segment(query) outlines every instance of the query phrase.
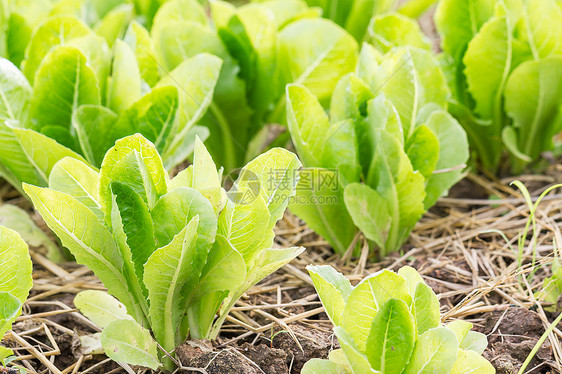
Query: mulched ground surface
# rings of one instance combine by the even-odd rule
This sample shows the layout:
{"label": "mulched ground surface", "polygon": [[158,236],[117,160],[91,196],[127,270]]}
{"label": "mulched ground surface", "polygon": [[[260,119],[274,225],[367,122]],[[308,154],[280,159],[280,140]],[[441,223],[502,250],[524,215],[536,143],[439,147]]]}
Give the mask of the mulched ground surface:
{"label": "mulched ground surface", "polygon": [[[277,243],[281,246],[303,245],[308,249],[304,254],[247,292],[231,313],[217,341],[213,342],[199,341],[186,343],[175,352],[183,367],[177,372],[228,373],[299,373],[305,362],[312,358],[325,358],[338,344],[305,269],[308,264],[331,264],[356,282],[365,276],[384,268],[396,270],[405,264],[415,267],[440,297],[444,323],[459,318],[471,321],[477,330],[488,335],[489,345],[484,355],[493,363],[499,373],[516,373],[544,331],[556,316],[546,312],[533,296],[549,272],[557,240],[561,241],[562,195],[560,190],[554,190],[542,203],[537,213],[536,266],[531,268],[532,250],[528,238],[524,253],[523,267],[517,267],[517,238],[527,222],[529,210],[519,192],[508,185],[514,178],[494,181],[470,174],[419,221],[402,253],[394,253],[376,264],[372,260],[375,255],[365,252],[358,258],[335,256],[327,244],[297,218],[288,213],[277,227]],[[31,248],[34,265],[34,288],[21,316],[4,343],[13,348],[19,357],[18,363],[34,373],[149,373],[149,370],[119,366],[102,355],[84,353],[78,337],[96,332],[95,328],[73,308],[74,294],[86,289],[104,289],[96,277],[84,267],[73,263],[55,264],[47,259],[44,248]],[[544,343],[527,369],[531,373],[562,373],[561,325]],[[537,196],[549,186],[562,181],[562,165],[550,167],[543,175],[526,175],[516,178],[527,184],[532,196]],[[30,204],[8,185],[0,181],[0,202],[17,205],[32,212]],[[31,213],[41,228],[46,227],[37,214]],[[532,269],[535,274],[527,280]]]}
{"label": "mulched ground surface", "polygon": [[[177,372],[226,373],[248,374],[259,373],[274,374],[299,373],[305,362],[313,358],[327,358],[329,352],[339,346],[305,269],[307,264],[331,264],[355,282],[383,268],[395,270],[406,264],[415,267],[440,298],[444,323],[460,317],[473,323],[475,329],[487,335],[489,343],[484,355],[496,368],[498,373],[517,373],[538,340],[556,316],[545,311],[534,295],[550,272],[550,265],[556,252],[562,247],[562,190],[554,190],[543,202],[537,212],[536,265],[531,267],[533,247],[527,239],[523,255],[523,267],[518,267],[517,241],[527,222],[529,209],[520,193],[508,184],[516,178],[524,183],[534,198],[550,186],[562,182],[562,164],[555,164],[540,175],[527,175],[499,180],[469,174],[418,223],[402,252],[392,254],[379,262],[372,261],[376,255],[365,252],[358,258],[335,256],[327,244],[297,218],[288,213],[276,228],[278,246],[303,246],[308,249],[298,258],[251,289],[238,303],[229,316],[217,341],[187,342],[175,352],[182,366]],[[18,357],[17,363],[32,373],[150,373],[150,370],[117,365],[103,355],[84,353],[78,337],[97,332],[96,327],[77,312],[72,302],[76,293],[88,289],[105,289],[87,268],[73,263],[55,264],[46,258],[46,248],[31,248],[34,265],[34,287],[22,315],[2,343],[14,349]],[[549,336],[527,368],[526,373],[562,373],[562,325],[558,325]],[[52,236],[39,216],[32,212],[31,204],[0,179],[0,203],[14,204],[28,210],[39,226]],[[438,51],[438,38],[429,12],[419,22]]]}

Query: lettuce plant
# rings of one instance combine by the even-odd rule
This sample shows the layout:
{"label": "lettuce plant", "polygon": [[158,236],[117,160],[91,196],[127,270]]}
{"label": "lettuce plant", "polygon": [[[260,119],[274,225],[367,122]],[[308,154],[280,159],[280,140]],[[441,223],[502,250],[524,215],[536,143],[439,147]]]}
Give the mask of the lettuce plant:
{"label": "lettuce plant", "polygon": [[[106,154],[99,173],[83,162],[72,158],[64,158],[54,166],[49,179],[49,189],[24,184],[24,189],[47,224],[81,264],[88,266],[100,279],[113,297],[97,292],[77,297],[76,305],[90,318],[102,328],[101,341],[108,356],[117,361],[157,368],[162,361],[169,370],[174,366],[168,355],[189,337],[196,339],[214,339],[229,311],[241,295],[253,285],[300,254],[304,248],[273,249],[273,227],[282,216],[290,198],[294,194],[300,162],[294,154],[282,149],[273,149],[247,164],[228,195],[220,186],[221,175],[201,141],[196,139],[193,164],[169,180],[155,146],[139,134],[120,139]],[[157,351],[157,342],[164,351]]]}
{"label": "lettuce plant", "polygon": [[[371,45],[364,44],[355,73],[348,74],[341,79],[334,90],[328,115],[309,89],[299,85],[290,85],[287,89],[287,116],[292,139],[308,174],[307,178],[301,178],[295,203],[290,206],[291,210],[328,241],[337,252],[342,253],[347,250],[358,229],[385,254],[400,249],[416,222],[460,177],[468,156],[468,146],[464,129],[446,112],[446,102],[450,93],[438,64],[429,51],[411,47],[396,47],[382,57]],[[322,182],[327,180],[337,181],[336,185]]]}
{"label": "lettuce plant", "polygon": [[0,105],[0,142],[4,150],[0,156],[0,173],[17,188],[23,182],[46,186],[51,169],[57,161],[64,157],[72,157],[89,162],[92,166],[99,167],[105,153],[119,138],[139,132],[153,142],[163,155],[165,165],[170,168],[186,159],[192,151],[195,135],[208,136],[208,130],[194,125],[204,114],[213,96],[214,88],[221,70],[221,60],[214,55],[200,54],[184,61],[172,71],[161,76],[155,66],[148,66],[134,53],[144,51],[140,45],[149,34],[140,24],[132,23],[125,36],[125,41],[116,40],[111,50],[105,39],[97,35],[77,18],[65,15],[48,19],[37,28],[26,51],[26,58],[23,62],[23,73],[7,60],[0,60],[0,89],[6,93]]}
{"label": "lettuce plant", "polygon": [[468,373],[495,373],[493,366],[481,355],[487,345],[486,335],[471,330],[472,324],[458,319],[445,325],[441,323],[438,297],[414,269],[405,265],[397,273],[387,270],[382,270],[365,278],[354,287],[343,275],[330,266],[308,266],[309,273],[327,314],[334,325],[334,331],[341,348],[330,353],[329,360],[312,359],[303,368],[302,374],[325,373],[351,373],[355,374],[374,373],[394,374],[427,373],[453,374]]}
{"label": "lettuce plant", "polygon": [[[0,226],[0,341],[7,331],[11,329],[12,324],[21,313],[22,305],[26,300],[32,287],[32,264],[27,245],[19,235],[13,230]],[[0,364],[3,364],[5,359],[14,353],[10,349],[0,346]]]}
{"label": "lettuce plant", "polygon": [[209,110],[200,123],[208,127],[211,133],[223,135],[210,137],[206,143],[212,156],[229,171],[242,165],[260,152],[262,148],[270,142],[268,124],[285,124],[285,101],[284,88],[286,84],[295,82],[305,85],[323,102],[327,103],[338,80],[341,76],[353,70],[357,56],[357,43],[352,36],[331,21],[318,18],[318,9],[308,7],[304,0],[270,0],[236,7],[225,1],[212,1],[209,20],[202,7],[193,0],[170,0],[163,4],[155,16],[151,34],[156,57],[162,68],[169,71],[174,68],[188,57],[203,52],[214,54],[223,60],[223,66]]}
{"label": "lettuce plant", "polygon": [[78,17],[83,22],[92,28],[99,35],[105,38],[110,45],[124,32],[129,22],[138,14],[135,10],[140,8],[138,0],[133,1],[121,0],[77,0],[73,1],[61,0],[3,0],[0,9],[0,56],[9,59],[18,67],[26,57],[26,49],[31,41],[34,30],[48,18],[64,15],[70,15]]}
{"label": "lettuce plant", "polygon": [[542,152],[553,149],[553,136],[561,130],[562,76],[558,73],[562,68],[562,9],[556,0],[503,1],[481,0],[462,1],[458,0],[441,0],[434,19],[442,39],[442,45],[445,55],[443,59],[448,71],[450,83],[454,93],[454,101],[451,110],[466,130],[476,157],[485,169],[495,172],[498,168],[504,150],[508,150],[511,156],[512,170],[518,172],[531,162],[536,161]]}

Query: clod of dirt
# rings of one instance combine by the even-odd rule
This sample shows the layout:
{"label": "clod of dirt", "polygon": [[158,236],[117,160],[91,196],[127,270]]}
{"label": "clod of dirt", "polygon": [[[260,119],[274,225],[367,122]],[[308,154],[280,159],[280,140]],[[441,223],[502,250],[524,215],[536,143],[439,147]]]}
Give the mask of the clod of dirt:
{"label": "clod of dirt", "polygon": [[300,373],[302,368],[307,361],[313,358],[327,358],[330,351],[339,347],[336,340],[331,333],[327,333],[316,329],[309,328],[299,325],[291,325],[289,326],[297,337],[302,347],[302,351],[288,332],[282,332],[278,333],[280,329],[275,332],[271,343],[274,348],[280,349],[287,353],[287,363],[291,369],[291,373]]}
{"label": "clod of dirt", "polygon": [[[491,352],[485,352],[484,356],[491,361],[498,374],[514,374],[518,372],[521,366],[536,343],[537,339],[529,339],[519,343],[507,342],[492,343]],[[527,368],[532,368],[547,360],[552,360],[552,352],[549,343],[545,343],[541,347]],[[548,366],[542,366],[543,371],[540,370],[526,371],[526,373],[538,373],[549,372]]]}
{"label": "clod of dirt", "polygon": [[289,374],[289,368],[287,364],[287,353],[281,349],[271,348],[265,344],[261,344],[257,346],[252,345],[248,343],[245,343],[238,349],[247,357],[256,364],[267,374]]}
{"label": "clod of dirt", "polygon": [[16,369],[10,368],[0,367],[0,374],[18,374],[18,371]]}
{"label": "clod of dirt", "polygon": [[210,374],[229,374],[233,373],[240,374],[258,374],[262,372],[248,359],[241,354],[237,354],[233,349],[229,349],[217,352],[213,352],[212,347],[209,342],[201,341],[195,342],[191,341],[182,345],[176,349],[176,355],[184,367],[203,368]]}
{"label": "clod of dirt", "polygon": [[500,330],[502,335],[522,335],[522,336],[538,338],[543,334],[544,328],[541,319],[537,313],[521,307],[513,306],[505,310],[495,311],[488,315],[486,317],[484,330],[488,333],[492,332],[499,320],[500,322],[494,334],[489,338],[493,338],[497,340],[501,339]]}
{"label": "clod of dirt", "polygon": [[[519,369],[533,348],[537,341],[544,332],[544,327],[538,314],[523,308],[514,306],[506,310],[493,312],[485,318],[484,328],[480,331],[487,334],[489,343],[487,349],[484,353],[484,357],[490,360],[496,369],[498,374],[508,374],[517,373]],[[532,368],[546,361],[554,360],[550,343],[547,338],[527,368]],[[542,367],[529,373],[537,373],[548,372],[548,365],[542,365]]]}

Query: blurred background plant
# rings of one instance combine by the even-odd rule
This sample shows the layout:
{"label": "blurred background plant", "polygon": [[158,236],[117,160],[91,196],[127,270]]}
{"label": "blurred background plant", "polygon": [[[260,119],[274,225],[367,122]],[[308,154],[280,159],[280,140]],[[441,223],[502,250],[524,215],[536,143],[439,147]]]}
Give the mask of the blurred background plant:
{"label": "blurred background plant", "polygon": [[[504,173],[509,166],[512,173],[520,173],[529,165],[536,165],[542,153],[554,150],[553,138],[562,128],[562,23],[562,8],[560,2],[553,0],[498,1],[486,0],[441,0],[438,5],[435,16],[435,23],[440,35],[443,53],[441,57],[453,93],[450,109],[466,130],[472,147],[473,159],[481,168],[493,173],[499,172],[501,164]],[[509,152],[509,162],[502,162],[505,151]]]}

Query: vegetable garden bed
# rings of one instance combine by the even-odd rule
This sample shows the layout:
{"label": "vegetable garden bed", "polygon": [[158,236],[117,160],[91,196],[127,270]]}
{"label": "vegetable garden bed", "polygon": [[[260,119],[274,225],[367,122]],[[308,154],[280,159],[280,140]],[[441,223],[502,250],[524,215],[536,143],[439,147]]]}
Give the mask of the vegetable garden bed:
{"label": "vegetable garden bed", "polygon": [[108,373],[423,374],[562,373],[562,81],[562,2],[551,0],[0,0],[0,373]]}
{"label": "vegetable garden bed", "polygon": [[[544,310],[531,291],[541,287],[552,259],[552,240],[561,235],[559,223],[562,219],[559,207],[562,197],[557,189],[541,204],[537,213],[539,224],[537,270],[527,288],[518,285],[517,277],[531,273],[532,267],[517,268],[517,253],[511,250],[500,232],[513,242],[524,228],[529,210],[520,193],[509,186],[510,178],[493,182],[471,174],[467,179],[451,191],[450,197],[442,199],[418,224],[402,253],[393,253],[381,262],[373,264],[364,259],[346,260],[333,255],[328,245],[297,218],[289,214],[276,226],[277,243],[282,246],[302,245],[309,248],[304,254],[251,289],[236,305],[221,332],[219,339],[213,343],[206,341],[188,342],[179,348],[178,357],[187,372],[230,373],[298,373],[306,361],[313,358],[325,358],[338,345],[305,268],[310,263],[332,264],[355,283],[367,275],[384,268],[396,270],[404,265],[410,265],[419,270],[428,284],[438,293],[445,319],[463,318],[475,324],[475,329],[488,335],[489,344],[484,354],[500,373],[516,373],[555,315]],[[75,310],[72,300],[78,292],[88,289],[105,289],[86,267],[70,263],[57,265],[46,259],[46,248],[31,248],[34,261],[34,287],[23,313],[14,326],[15,339],[8,337],[9,344],[23,360],[19,362],[29,369],[39,372],[48,368],[45,362],[65,373],[79,372],[98,373],[126,373],[125,369],[100,355],[82,355],[75,333],[96,332],[95,327]],[[559,371],[560,331],[556,330],[543,344],[527,368],[529,373],[550,373]],[[538,196],[546,187],[562,179],[562,168],[553,165],[544,175],[525,175],[518,178],[530,187],[532,196]],[[6,183],[0,187],[2,201],[20,206],[31,212],[31,205]],[[503,196],[504,200],[488,200],[487,195]],[[525,262],[530,263],[531,253],[525,253]],[[40,226],[45,227],[40,218],[34,215]]]}

